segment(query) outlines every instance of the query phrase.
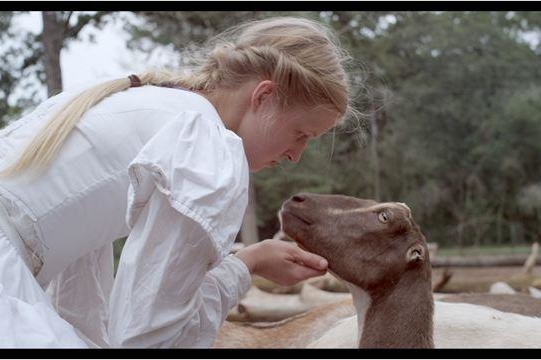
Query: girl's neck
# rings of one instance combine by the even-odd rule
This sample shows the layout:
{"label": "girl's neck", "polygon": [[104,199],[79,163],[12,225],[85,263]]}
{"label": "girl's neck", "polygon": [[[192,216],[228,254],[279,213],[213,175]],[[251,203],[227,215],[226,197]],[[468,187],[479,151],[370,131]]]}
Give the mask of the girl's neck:
{"label": "girl's neck", "polygon": [[204,97],[214,106],[224,125],[227,129],[237,133],[242,120],[250,106],[250,97],[254,86],[253,82],[247,82],[236,89],[230,90],[215,90],[212,92],[196,91],[196,93]]}

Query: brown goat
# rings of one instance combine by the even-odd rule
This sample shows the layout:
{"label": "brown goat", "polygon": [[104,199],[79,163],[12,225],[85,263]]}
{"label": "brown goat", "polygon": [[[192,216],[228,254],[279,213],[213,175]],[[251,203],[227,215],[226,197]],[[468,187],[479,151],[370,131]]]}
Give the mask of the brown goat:
{"label": "brown goat", "polygon": [[[353,304],[358,313],[359,346],[375,348],[413,348],[433,347],[433,331],[432,326],[433,304],[429,255],[425,238],[413,220],[409,208],[403,203],[378,203],[374,201],[339,195],[323,195],[300,193],[285,202],[280,212],[282,231],[303,248],[328,258],[330,271],[346,282],[353,296]],[[303,337],[302,341],[298,339],[278,344],[282,347],[306,345],[318,338],[336,316],[315,308],[311,313],[302,315],[283,321],[276,331],[286,335],[288,323],[294,329],[304,328],[303,332],[289,333],[291,337]],[[257,326],[229,324],[225,323],[214,346],[219,347],[248,346],[235,343],[235,337],[242,341],[241,331],[256,332]],[[329,324],[321,327],[322,321],[318,318],[318,328],[311,329],[309,320],[329,315]],[[336,307],[342,317],[354,314],[353,307]],[[267,333],[262,343],[249,345],[271,347],[269,342],[264,342],[271,336]],[[228,331],[232,326],[237,326],[236,331]],[[306,325],[299,327],[299,321]]]}

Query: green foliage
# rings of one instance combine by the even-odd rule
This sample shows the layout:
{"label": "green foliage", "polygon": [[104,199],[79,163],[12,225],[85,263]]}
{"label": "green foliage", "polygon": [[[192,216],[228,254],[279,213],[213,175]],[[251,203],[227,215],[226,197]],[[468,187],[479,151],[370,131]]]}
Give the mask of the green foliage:
{"label": "green foliage", "polygon": [[[291,12],[240,11],[150,11],[137,13],[141,21],[137,24],[127,23],[124,27],[132,36],[128,43],[129,48],[150,52],[158,46],[167,46],[182,55],[187,52],[193,53],[208,40],[231,27],[248,21],[262,19],[270,16],[291,15]],[[317,17],[317,13],[303,12],[297,12],[296,14],[308,17]],[[170,64],[173,68],[187,64],[181,57],[181,64]]]}
{"label": "green foliage", "polygon": [[[47,76],[45,70],[46,58],[42,42],[44,37],[56,35],[54,34],[36,34],[22,29],[18,26],[19,17],[28,12],[14,12],[0,11],[0,51],[2,58],[0,62],[0,128],[10,121],[18,119],[24,111],[34,107],[46,98],[44,90]],[[89,24],[98,28],[102,27],[106,22],[111,20],[110,13],[100,11],[84,12],[60,11],[53,12],[57,21],[55,32],[59,34],[58,41],[59,51],[73,40],[79,39],[81,30]],[[60,68],[60,63],[53,63],[50,67]]]}
{"label": "green foliage", "polygon": [[[381,40],[388,51],[381,56],[395,60],[385,60],[394,67],[384,71],[390,82],[394,99],[387,111],[390,115],[381,143],[383,173],[387,174],[385,187],[388,199],[404,199],[412,208],[429,239],[445,244],[465,245],[496,241],[538,240],[540,222],[527,225],[516,197],[522,187],[539,179],[539,147],[538,135],[541,128],[539,103],[536,99],[540,74],[538,67],[539,57],[528,45],[516,38],[517,31],[511,31],[513,24],[506,20],[505,13],[451,13],[427,13],[402,14]],[[389,157],[388,149],[400,150]]]}
{"label": "green foliage", "polygon": [[[15,28],[13,26],[21,12],[8,12],[0,11],[0,40],[2,56],[2,61],[0,61],[0,128],[4,126],[9,121],[18,118],[24,110],[34,106],[42,99],[39,94],[39,90],[29,79],[43,79],[43,67],[38,61],[42,52],[40,47],[36,40],[36,34],[22,32]],[[18,98],[13,97],[13,93],[17,90],[27,93],[26,95]]]}

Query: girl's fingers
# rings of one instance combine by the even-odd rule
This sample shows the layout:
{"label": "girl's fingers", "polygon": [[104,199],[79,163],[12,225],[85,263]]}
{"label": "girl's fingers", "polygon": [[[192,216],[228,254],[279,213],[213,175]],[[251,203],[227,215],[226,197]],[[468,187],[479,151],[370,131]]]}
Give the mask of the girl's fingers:
{"label": "girl's fingers", "polygon": [[328,266],[328,263],[326,259],[316,254],[308,252],[298,248],[299,252],[296,254],[295,258],[296,262],[304,265],[311,268],[319,270],[326,270]]}

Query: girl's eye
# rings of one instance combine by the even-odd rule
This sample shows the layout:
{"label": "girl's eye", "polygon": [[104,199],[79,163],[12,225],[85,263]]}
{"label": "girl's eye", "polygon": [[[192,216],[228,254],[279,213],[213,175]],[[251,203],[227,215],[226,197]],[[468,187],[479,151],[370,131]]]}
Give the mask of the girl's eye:
{"label": "girl's eye", "polygon": [[378,215],[378,219],[383,223],[387,223],[389,219],[389,218],[386,212],[380,212]]}

